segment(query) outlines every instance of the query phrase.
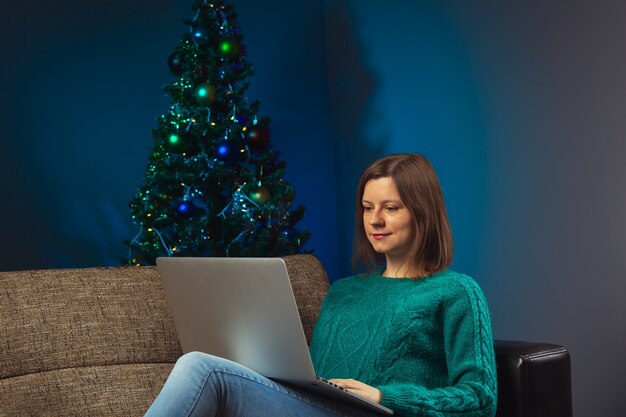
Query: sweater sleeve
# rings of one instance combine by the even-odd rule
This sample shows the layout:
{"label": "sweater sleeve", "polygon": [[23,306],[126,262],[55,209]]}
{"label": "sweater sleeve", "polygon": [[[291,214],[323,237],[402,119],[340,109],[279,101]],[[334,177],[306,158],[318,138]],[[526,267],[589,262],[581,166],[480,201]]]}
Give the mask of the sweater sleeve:
{"label": "sweater sleeve", "polygon": [[414,384],[392,384],[378,387],[382,393],[382,404],[391,409],[401,416],[433,416],[494,417],[497,403],[495,359],[489,312],[485,299],[478,285],[468,277],[455,277],[451,283],[450,291],[443,301],[442,312],[442,326],[448,376],[448,386],[432,389]]}

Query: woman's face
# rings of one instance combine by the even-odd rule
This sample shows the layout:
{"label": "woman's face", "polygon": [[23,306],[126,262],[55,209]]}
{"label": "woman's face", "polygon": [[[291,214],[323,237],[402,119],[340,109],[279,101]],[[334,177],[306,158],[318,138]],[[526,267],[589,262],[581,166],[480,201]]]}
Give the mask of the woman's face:
{"label": "woman's face", "polygon": [[389,176],[370,180],[366,183],[362,199],[364,228],[369,241],[375,251],[385,255],[388,263],[392,260],[396,262],[407,262],[410,251],[415,239],[416,233],[411,214],[401,201],[394,181]]}

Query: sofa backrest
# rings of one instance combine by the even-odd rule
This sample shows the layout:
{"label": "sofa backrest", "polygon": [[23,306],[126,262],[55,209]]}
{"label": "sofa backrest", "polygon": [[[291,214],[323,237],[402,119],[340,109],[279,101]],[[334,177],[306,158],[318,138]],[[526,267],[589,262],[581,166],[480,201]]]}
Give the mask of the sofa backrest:
{"label": "sofa backrest", "polygon": [[[175,362],[182,353],[157,270],[153,267],[124,268],[120,267],[0,272],[0,416],[141,416],[157,395]],[[326,274],[318,260],[310,255],[295,255],[284,258],[289,271],[305,332],[308,340],[328,286]]]}
{"label": "sofa backrest", "polygon": [[310,343],[313,329],[320,312],[322,302],[329,287],[328,278],[325,270],[317,258],[311,255],[295,255],[282,258],[285,262],[298,308],[304,331],[308,343]]}

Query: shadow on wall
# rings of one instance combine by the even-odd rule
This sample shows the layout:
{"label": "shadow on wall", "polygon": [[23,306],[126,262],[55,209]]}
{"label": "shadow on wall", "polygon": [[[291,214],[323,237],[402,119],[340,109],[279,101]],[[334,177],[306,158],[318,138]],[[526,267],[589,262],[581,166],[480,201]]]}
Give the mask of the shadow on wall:
{"label": "shadow on wall", "polygon": [[[351,261],[352,240],[347,237],[353,235],[354,221],[355,192],[360,174],[371,162],[385,154],[386,137],[369,138],[366,132],[369,118],[372,117],[377,81],[376,77],[366,63],[365,51],[357,36],[358,31],[351,11],[350,2],[346,0],[327,1],[327,22],[326,26],[331,127],[334,140],[339,256],[341,277],[352,274]],[[331,281],[340,277],[330,277]]]}

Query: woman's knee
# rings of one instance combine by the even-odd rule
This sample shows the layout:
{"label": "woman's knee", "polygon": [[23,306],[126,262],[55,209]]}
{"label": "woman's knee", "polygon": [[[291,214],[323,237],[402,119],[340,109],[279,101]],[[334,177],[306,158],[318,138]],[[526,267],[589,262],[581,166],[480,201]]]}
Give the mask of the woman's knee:
{"label": "woman's knee", "polygon": [[194,351],[185,354],[178,358],[176,363],[176,367],[180,368],[191,369],[197,369],[201,368],[203,369],[210,368],[212,364],[217,363],[220,358],[216,357],[212,355],[201,352]]}
{"label": "woman's knee", "polygon": [[193,351],[183,355],[177,360],[175,368],[181,371],[188,372],[195,372],[206,373],[215,370],[220,370],[232,368],[238,365],[226,359],[202,352]]}
{"label": "woman's knee", "polygon": [[218,375],[230,377],[231,376],[248,378],[267,383],[266,379],[257,373],[238,363],[220,357],[205,353],[199,352],[189,352],[179,358],[172,372],[178,378],[196,381],[207,381],[211,375]]}

